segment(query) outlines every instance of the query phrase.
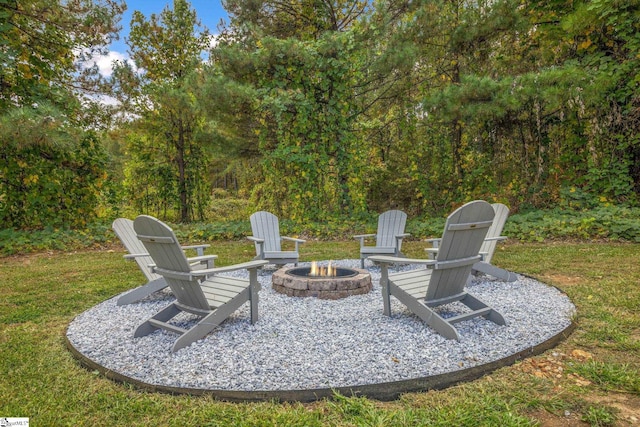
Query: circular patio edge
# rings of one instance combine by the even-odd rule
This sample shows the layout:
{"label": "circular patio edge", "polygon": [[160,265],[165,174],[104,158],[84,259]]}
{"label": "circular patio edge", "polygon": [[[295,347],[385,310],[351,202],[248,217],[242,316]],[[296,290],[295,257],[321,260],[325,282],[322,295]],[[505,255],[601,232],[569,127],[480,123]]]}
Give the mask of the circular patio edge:
{"label": "circular patio edge", "polygon": [[196,395],[208,395],[217,400],[236,402],[253,402],[268,401],[291,402],[310,402],[333,397],[335,393],[347,396],[365,397],[383,401],[395,400],[404,393],[443,389],[459,383],[474,380],[486,375],[500,368],[508,366],[528,357],[540,354],[556,346],[570,335],[576,329],[576,324],[573,320],[568,327],[545,341],[529,348],[495,361],[461,370],[430,376],[398,381],[330,388],[291,390],[277,390],[249,391],[191,388],[184,388],[149,384],[129,377],[106,368],[87,357],[76,349],[69,340],[65,331],[64,339],[68,349],[84,368],[93,371],[97,371],[107,378],[116,382],[130,384],[141,390],[177,395],[181,394]]}

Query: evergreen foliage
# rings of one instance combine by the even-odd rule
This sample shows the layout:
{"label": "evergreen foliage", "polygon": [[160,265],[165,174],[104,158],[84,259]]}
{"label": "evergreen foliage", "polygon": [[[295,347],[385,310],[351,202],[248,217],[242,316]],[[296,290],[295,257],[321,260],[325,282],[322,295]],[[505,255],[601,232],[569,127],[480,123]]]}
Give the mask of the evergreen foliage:
{"label": "evergreen foliage", "polygon": [[84,91],[95,87],[95,68],[84,66],[84,61],[105,48],[110,37],[115,37],[117,18],[124,6],[118,1],[78,0],[74,1],[2,0],[0,5],[0,222],[3,228],[81,227],[96,218],[98,205],[107,175],[106,168],[107,157],[98,134],[86,130],[92,125],[83,121],[82,98]]}
{"label": "evergreen foliage", "polygon": [[97,217],[96,210],[102,187],[107,177],[106,167],[107,156],[94,132],[86,132],[70,125],[57,110],[43,106],[36,109],[25,107],[0,117],[0,198],[0,221],[6,228],[41,228],[46,226],[61,227],[82,227]]}
{"label": "evergreen foliage", "polygon": [[[48,9],[41,0],[0,1],[0,31],[6,42],[0,56],[0,111],[2,120],[1,209],[10,227],[31,228],[61,223],[71,225],[98,212],[103,215],[148,213],[173,221],[219,219],[223,209],[212,209],[210,204],[241,200],[237,214],[265,208],[295,223],[357,221],[390,208],[400,208],[414,218],[444,216],[463,203],[476,198],[507,203],[513,212],[561,208],[570,202],[592,210],[614,205],[624,209],[637,206],[640,192],[640,3],[611,0],[479,0],[364,1],[356,0],[280,0],[224,1],[230,17],[213,46],[208,30],[202,28],[188,0],[176,0],[159,15],[133,14],[129,44],[132,62],[119,62],[108,85],[121,103],[109,123],[94,107],[81,109],[82,96],[71,87],[84,88],[96,69],[88,66],[77,74],[73,51],[83,59],[101,49],[113,34],[121,4],[110,0],[55,2]],[[59,188],[81,201],[68,207],[82,209],[65,217],[41,204],[49,188]],[[70,175],[62,179],[52,165],[70,165]],[[112,158],[104,160],[104,145]]]}
{"label": "evergreen foliage", "polygon": [[126,168],[125,191],[135,210],[154,213],[165,217],[177,210],[179,221],[188,222],[195,218],[203,219],[210,187],[207,183],[206,174],[208,161],[202,140],[197,137],[204,127],[204,120],[195,102],[195,74],[202,66],[201,54],[209,44],[209,35],[206,29],[200,30],[200,24],[190,4],[183,0],[175,0],[172,8],[167,6],[159,16],[154,14],[147,19],[138,11],[134,12],[128,42],[135,68],[127,62],[118,62],[113,81],[114,93],[122,102],[122,107],[126,113],[135,115],[135,132],[129,136],[127,148],[131,156]]}

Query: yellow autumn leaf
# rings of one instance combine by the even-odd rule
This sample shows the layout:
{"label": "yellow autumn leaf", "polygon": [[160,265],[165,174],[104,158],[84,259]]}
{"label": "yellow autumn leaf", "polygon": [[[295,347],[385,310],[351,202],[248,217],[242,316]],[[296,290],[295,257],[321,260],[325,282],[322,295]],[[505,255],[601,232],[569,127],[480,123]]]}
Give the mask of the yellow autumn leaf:
{"label": "yellow autumn leaf", "polygon": [[23,179],[23,181],[25,184],[29,184],[38,182],[39,178],[37,175],[29,175]]}
{"label": "yellow autumn leaf", "polygon": [[579,47],[577,48],[582,49],[586,49],[591,46],[592,43],[590,39],[588,38],[577,46]]}

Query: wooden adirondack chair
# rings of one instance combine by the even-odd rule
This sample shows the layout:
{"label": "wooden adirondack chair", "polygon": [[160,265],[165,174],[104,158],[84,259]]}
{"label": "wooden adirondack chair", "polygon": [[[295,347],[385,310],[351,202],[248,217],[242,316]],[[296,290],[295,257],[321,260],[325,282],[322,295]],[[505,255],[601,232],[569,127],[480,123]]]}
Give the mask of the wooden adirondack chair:
{"label": "wooden adirondack chair", "polygon": [[[501,236],[501,234],[509,214],[509,209],[506,205],[498,203],[492,204],[495,214],[493,224],[489,229],[480,250],[481,260],[473,265],[473,270],[484,273],[505,281],[512,282],[517,280],[517,275],[507,270],[492,265],[491,261],[497,245],[498,241],[506,240],[507,236]],[[433,244],[433,248],[426,249],[432,259],[435,259],[438,249],[440,239],[426,239]]]}
{"label": "wooden adirondack chair", "polygon": [[[257,279],[257,269],[266,264],[266,261],[254,261],[230,266],[198,270],[192,269],[172,230],[165,224],[153,217],[143,215],[135,218],[134,227],[138,237],[155,263],[154,272],[163,276],[176,298],[174,302],[140,325],[134,333],[134,337],[146,336],[158,328],[181,334],[172,347],[172,353],[204,337],[246,302],[250,302],[251,322],[255,323],[258,318],[258,299],[259,283]],[[192,328],[185,329],[169,322],[182,311],[202,317]],[[249,270],[249,279],[224,276],[219,274],[237,270]]]}
{"label": "wooden adirondack chair", "polygon": [[[133,221],[126,218],[118,218],[112,224],[112,228],[129,253],[123,257],[128,260],[135,260],[140,269],[147,279],[148,283],[134,289],[118,298],[117,305],[124,305],[136,302],[154,293],[167,287],[167,283],[161,275],[154,273],[151,266],[153,261],[147,252],[143,244],[138,239],[134,230]],[[201,245],[183,246],[182,250],[196,250],[198,257],[187,258],[194,268],[212,268],[217,255],[204,255],[204,249],[211,245],[205,244]]]}
{"label": "wooden adirondack chair", "polygon": [[[389,210],[380,215],[378,219],[378,226],[376,234],[365,234],[353,236],[355,239],[359,239],[360,243],[360,249],[361,267],[364,268],[364,260],[372,255],[383,255],[404,256],[401,252],[402,240],[411,234],[404,233],[406,223],[407,215],[403,212],[399,210]],[[376,241],[375,246],[365,246],[365,239],[376,237]]]}
{"label": "wooden adirondack chair", "polygon": [[[278,217],[269,212],[263,211],[259,211],[251,215],[250,219],[253,236],[246,237],[255,243],[256,253],[255,260],[267,260],[271,263],[278,265],[284,265],[290,263],[297,265],[299,258],[299,244],[304,243],[305,240],[284,236],[280,236]],[[281,244],[283,240],[295,243],[295,249],[292,251],[283,251]]]}
{"label": "wooden adirondack chair", "polygon": [[[494,211],[490,205],[483,201],[475,201],[466,204],[450,214],[447,220],[438,253],[435,260],[408,259],[384,256],[373,256],[371,260],[382,264],[381,282],[383,298],[384,314],[391,315],[390,295],[393,295],[437,332],[448,339],[461,339],[453,324],[481,316],[501,325],[507,324],[501,314],[477,298],[470,294],[464,289],[473,265],[480,260],[479,250],[486,235],[493,222]],[[431,308],[457,301],[467,306],[471,311],[449,318],[444,318]],[[422,264],[425,268],[392,274],[388,272],[389,263]]]}

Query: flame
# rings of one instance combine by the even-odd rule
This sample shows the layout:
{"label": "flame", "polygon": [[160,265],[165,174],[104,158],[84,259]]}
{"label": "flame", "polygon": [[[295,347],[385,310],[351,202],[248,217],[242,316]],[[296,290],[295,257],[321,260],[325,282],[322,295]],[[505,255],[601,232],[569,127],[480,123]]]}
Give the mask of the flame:
{"label": "flame", "polygon": [[332,277],[336,275],[336,268],[332,264],[330,260],[328,266],[318,266],[317,261],[312,261],[312,262],[309,274],[311,276],[315,276],[326,277],[324,276]]}

